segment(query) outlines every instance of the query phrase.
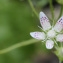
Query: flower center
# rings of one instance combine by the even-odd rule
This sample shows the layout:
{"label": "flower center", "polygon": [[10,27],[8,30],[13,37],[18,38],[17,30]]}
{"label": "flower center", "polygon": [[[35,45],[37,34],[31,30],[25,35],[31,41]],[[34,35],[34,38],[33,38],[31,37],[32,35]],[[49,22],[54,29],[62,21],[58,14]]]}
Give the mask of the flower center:
{"label": "flower center", "polygon": [[57,33],[53,30],[49,30],[47,33],[47,37],[52,38],[54,38],[56,34]]}

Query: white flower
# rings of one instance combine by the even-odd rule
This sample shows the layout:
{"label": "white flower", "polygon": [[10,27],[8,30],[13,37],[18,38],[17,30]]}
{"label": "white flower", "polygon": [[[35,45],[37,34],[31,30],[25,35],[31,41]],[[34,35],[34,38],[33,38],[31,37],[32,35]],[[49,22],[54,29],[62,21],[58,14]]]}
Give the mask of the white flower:
{"label": "white flower", "polygon": [[33,38],[47,42],[45,43],[46,45],[47,50],[48,49],[52,49],[54,47],[54,43],[55,43],[53,39],[55,39],[55,41],[62,42],[63,42],[63,34],[60,34],[61,30],[62,32],[63,26],[63,16],[58,20],[54,27],[51,26],[49,20],[46,15],[42,12],[41,11],[39,15],[40,21],[40,23],[42,27],[44,32],[36,32],[38,31],[34,32],[31,32],[30,34]]}

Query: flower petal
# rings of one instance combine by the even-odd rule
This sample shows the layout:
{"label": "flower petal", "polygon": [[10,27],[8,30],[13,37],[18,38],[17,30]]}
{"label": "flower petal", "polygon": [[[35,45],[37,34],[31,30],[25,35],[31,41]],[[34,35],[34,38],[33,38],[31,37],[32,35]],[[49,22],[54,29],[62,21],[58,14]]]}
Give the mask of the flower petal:
{"label": "flower petal", "polygon": [[47,40],[46,43],[46,48],[48,49],[52,49],[54,45],[54,42],[51,40]]}
{"label": "flower petal", "polygon": [[46,15],[42,12],[41,11],[39,15],[41,26],[42,26],[44,30],[48,30],[52,27],[51,26],[49,22],[49,20]]}
{"label": "flower petal", "polygon": [[57,22],[55,26],[54,25],[54,30],[58,32],[60,32],[63,28],[63,15]]}
{"label": "flower petal", "polygon": [[60,42],[63,42],[63,34],[59,34],[58,36],[57,34],[56,40]]}
{"label": "flower petal", "polygon": [[30,35],[34,38],[40,40],[44,40],[45,38],[45,33],[43,32],[31,32]]}

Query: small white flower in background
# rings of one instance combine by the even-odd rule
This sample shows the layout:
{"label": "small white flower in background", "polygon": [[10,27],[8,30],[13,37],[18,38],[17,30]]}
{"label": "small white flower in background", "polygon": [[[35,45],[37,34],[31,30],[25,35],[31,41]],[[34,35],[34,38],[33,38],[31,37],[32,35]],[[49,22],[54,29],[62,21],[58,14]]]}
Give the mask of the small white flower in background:
{"label": "small white flower in background", "polygon": [[52,49],[54,47],[54,43],[55,43],[53,39],[55,39],[55,41],[62,42],[63,42],[63,34],[60,34],[61,30],[62,32],[63,26],[63,16],[58,20],[54,27],[51,26],[49,20],[46,15],[42,12],[41,11],[39,15],[40,21],[40,23],[42,27],[44,32],[36,32],[38,31],[34,32],[31,32],[30,34],[33,38],[47,42],[45,43],[46,45],[47,50],[48,49]]}

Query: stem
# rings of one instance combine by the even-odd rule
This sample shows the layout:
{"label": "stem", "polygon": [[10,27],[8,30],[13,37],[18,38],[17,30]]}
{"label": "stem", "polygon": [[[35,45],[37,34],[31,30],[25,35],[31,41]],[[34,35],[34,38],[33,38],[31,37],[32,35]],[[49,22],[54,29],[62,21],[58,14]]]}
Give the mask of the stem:
{"label": "stem", "polygon": [[61,45],[62,48],[62,42],[60,43]]}
{"label": "stem", "polygon": [[55,43],[57,47],[59,47],[58,44],[54,38],[53,40]]}
{"label": "stem", "polygon": [[49,0],[50,7],[52,18],[53,24],[51,25],[54,25],[54,8],[52,2],[52,0]]}
{"label": "stem", "polygon": [[28,0],[29,3],[32,10],[39,19],[38,14],[35,9],[32,2],[30,1],[32,0]]}
{"label": "stem", "polygon": [[57,20],[62,16],[63,10],[63,5],[61,5],[60,13],[58,19]]}
{"label": "stem", "polygon": [[0,54],[3,54],[11,51],[17,48],[25,46],[32,44],[39,42],[39,40],[31,39],[30,40],[24,41],[13,45],[7,48],[0,50]]}

